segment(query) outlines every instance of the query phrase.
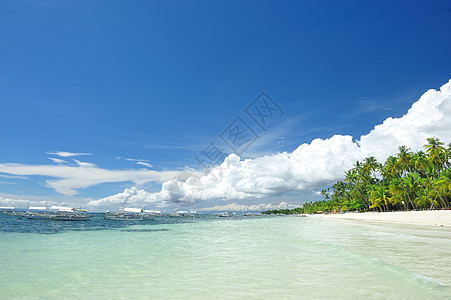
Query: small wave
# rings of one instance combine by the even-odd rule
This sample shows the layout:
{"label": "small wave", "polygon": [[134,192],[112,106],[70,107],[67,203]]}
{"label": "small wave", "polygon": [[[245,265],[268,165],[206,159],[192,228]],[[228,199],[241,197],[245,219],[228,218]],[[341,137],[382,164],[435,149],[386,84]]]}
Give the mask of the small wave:
{"label": "small wave", "polygon": [[168,229],[123,229],[119,231],[132,232],[154,232],[167,231],[171,231]]}

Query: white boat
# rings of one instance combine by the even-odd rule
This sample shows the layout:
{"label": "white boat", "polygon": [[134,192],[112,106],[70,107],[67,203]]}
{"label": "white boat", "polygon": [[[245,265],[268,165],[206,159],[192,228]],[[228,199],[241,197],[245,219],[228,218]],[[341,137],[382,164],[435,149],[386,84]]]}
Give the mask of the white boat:
{"label": "white boat", "polygon": [[117,212],[113,212],[107,211],[105,214],[104,219],[114,221],[112,220],[119,221],[140,221],[144,219],[144,216],[143,209],[139,208],[125,208],[123,209],[122,209]]}
{"label": "white boat", "polygon": [[236,216],[236,213],[225,212],[223,213],[219,213],[218,216],[221,217],[231,217]]}
{"label": "white boat", "polygon": [[191,210],[189,211],[177,211],[174,213],[169,214],[169,217],[196,217],[197,213],[197,211]]}
{"label": "white boat", "polygon": [[164,216],[164,215],[161,210],[143,210],[144,219],[145,218],[151,218]]}
{"label": "white boat", "polygon": [[29,207],[25,216],[27,219],[36,220],[42,220],[65,221],[88,221],[92,216],[86,212],[88,211],[69,207],[53,206],[49,208],[45,207]]}
{"label": "white boat", "polygon": [[0,207],[0,213],[10,213],[14,212],[15,208],[16,207]]}
{"label": "white boat", "polygon": [[0,213],[3,214],[10,216],[21,216],[25,215],[25,212],[23,211],[17,211],[16,212],[15,207],[0,207]]}
{"label": "white boat", "polygon": [[262,213],[257,213],[247,212],[249,213],[244,213],[243,216],[260,216],[261,214]]}

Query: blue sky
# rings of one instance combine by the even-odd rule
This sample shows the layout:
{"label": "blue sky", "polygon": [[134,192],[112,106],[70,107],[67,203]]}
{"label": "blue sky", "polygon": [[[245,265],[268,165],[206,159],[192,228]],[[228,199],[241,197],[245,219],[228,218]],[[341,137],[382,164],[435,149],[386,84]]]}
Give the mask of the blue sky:
{"label": "blue sky", "polygon": [[[285,151],[290,152],[316,138],[326,139],[336,134],[358,138],[389,117],[401,117],[426,90],[439,88],[451,78],[451,4],[447,1],[366,2],[353,1],[170,1],[0,1],[0,164],[20,164],[24,166],[62,165],[84,167],[72,159],[93,164],[104,170],[137,170],[142,168],[163,172],[200,169],[195,158],[213,141],[220,141],[219,134],[239,116],[253,127],[260,138],[241,154],[241,158],[254,158]],[[19,173],[0,169],[0,196],[19,199],[62,200],[81,204],[118,193],[137,185],[134,181],[106,182],[76,189],[76,194],[63,194],[47,183],[55,176]],[[255,126],[243,110],[262,92],[266,91],[285,113],[268,124],[266,132]],[[311,191],[285,191],[280,195],[272,195],[263,202],[295,201],[318,199]],[[158,192],[166,178],[146,181],[138,187],[149,192]],[[56,151],[93,154],[67,157],[49,154]],[[66,160],[58,165],[48,157]],[[124,158],[139,159],[148,166]],[[260,203],[255,199],[247,203]],[[232,152],[222,145],[225,152]]]}

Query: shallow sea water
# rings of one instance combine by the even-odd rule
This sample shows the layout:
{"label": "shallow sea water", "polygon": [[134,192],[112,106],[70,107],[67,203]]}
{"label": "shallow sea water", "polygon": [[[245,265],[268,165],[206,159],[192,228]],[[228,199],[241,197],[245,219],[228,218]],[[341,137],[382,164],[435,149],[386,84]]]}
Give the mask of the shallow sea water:
{"label": "shallow sea water", "polygon": [[152,221],[133,222],[105,221],[99,216],[88,222],[59,222],[19,219],[15,217],[0,215],[0,299],[240,299],[244,298],[257,299],[451,299],[451,229],[441,227],[421,227],[362,223],[354,221],[293,217],[249,217],[219,218],[212,216],[193,219],[159,218]]}

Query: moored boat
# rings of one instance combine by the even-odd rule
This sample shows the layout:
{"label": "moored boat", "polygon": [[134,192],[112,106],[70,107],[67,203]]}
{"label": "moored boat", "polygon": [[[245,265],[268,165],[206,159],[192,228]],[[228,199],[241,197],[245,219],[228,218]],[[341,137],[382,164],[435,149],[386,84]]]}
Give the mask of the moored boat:
{"label": "moored boat", "polygon": [[223,213],[219,213],[218,216],[221,217],[231,217],[236,216],[236,213],[224,212]]}
{"label": "moored boat", "polygon": [[144,219],[144,216],[143,209],[139,208],[125,208],[123,209],[122,209],[117,212],[113,212],[107,211],[104,216],[105,221],[106,220],[115,221],[140,221]]}
{"label": "moored boat", "polygon": [[189,211],[178,211],[169,214],[169,217],[196,217],[197,213],[197,211],[191,210]]}
{"label": "moored boat", "polygon": [[29,207],[27,212],[25,215],[26,218],[32,220],[42,220],[65,221],[86,221],[90,220],[92,216],[85,210],[77,209],[69,207],[53,206],[49,208],[45,207]]}

